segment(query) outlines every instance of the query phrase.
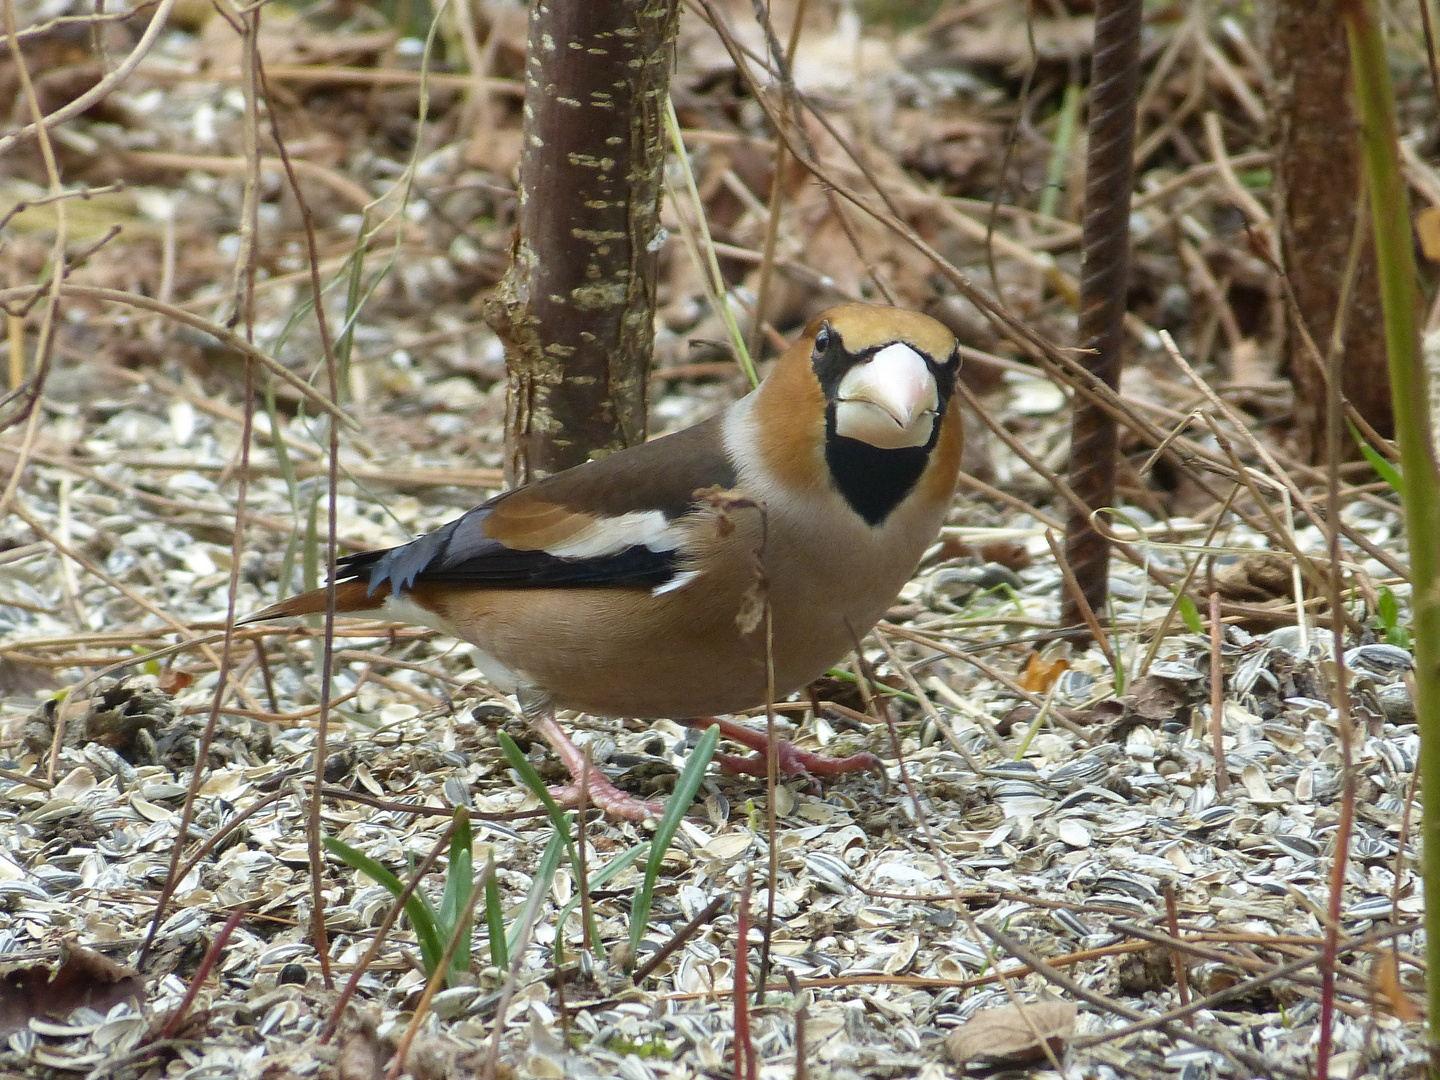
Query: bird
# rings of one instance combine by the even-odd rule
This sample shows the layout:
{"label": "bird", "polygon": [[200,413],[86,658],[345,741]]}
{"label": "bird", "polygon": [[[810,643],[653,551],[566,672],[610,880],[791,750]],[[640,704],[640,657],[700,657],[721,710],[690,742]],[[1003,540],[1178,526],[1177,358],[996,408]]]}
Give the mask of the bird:
{"label": "bird", "polygon": [[[613,718],[671,719],[701,727],[719,722],[722,734],[758,752],[755,757],[720,756],[724,771],[766,775],[767,735],[736,722],[710,719],[783,700],[840,662],[885,613],[933,543],[952,505],[964,436],[954,389],[961,356],[953,332],[928,315],[897,307],[852,301],[815,315],[758,386],[719,414],[686,429],[620,450],[499,494],[438,529],[401,546],[343,556],[335,570],[335,610],[431,627],[472,645],[477,666],[498,691],[516,694],[528,722],[554,749],[576,783],[554,793],[574,806],[584,771],[589,803],[618,819],[645,820],[660,808],[621,791],[585,759],[556,718],[557,708]],[[823,775],[879,766],[873,754],[831,759],[781,744],[776,767],[784,772]],[[247,618],[246,623],[325,612],[328,592],[323,588],[288,597]]]}

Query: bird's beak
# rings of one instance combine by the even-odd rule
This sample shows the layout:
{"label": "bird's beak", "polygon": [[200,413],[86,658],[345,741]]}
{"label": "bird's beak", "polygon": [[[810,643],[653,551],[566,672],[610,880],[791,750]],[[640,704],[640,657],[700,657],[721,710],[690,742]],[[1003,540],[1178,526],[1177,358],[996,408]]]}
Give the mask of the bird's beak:
{"label": "bird's beak", "polygon": [[896,343],[879,350],[868,362],[856,365],[842,379],[838,388],[836,412],[836,432],[839,436],[860,440],[882,449],[895,449],[927,445],[931,437],[938,407],[938,393],[934,378],[921,355],[907,345]]}

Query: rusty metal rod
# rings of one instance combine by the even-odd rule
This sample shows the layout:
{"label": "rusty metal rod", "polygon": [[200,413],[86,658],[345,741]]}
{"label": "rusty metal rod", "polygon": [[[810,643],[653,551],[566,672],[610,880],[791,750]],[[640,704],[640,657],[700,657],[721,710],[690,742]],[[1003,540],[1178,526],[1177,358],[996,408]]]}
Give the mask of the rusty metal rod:
{"label": "rusty metal rod", "polygon": [[[1119,389],[1128,279],[1129,235],[1142,11],[1142,0],[1097,0],[1094,48],[1089,103],[1082,271],[1078,338],[1086,368],[1113,388]],[[1092,511],[1113,504],[1118,441],[1115,421],[1103,408],[1077,397],[1072,418],[1070,484]],[[1085,598],[1096,613],[1107,609],[1109,541],[1092,527],[1089,516],[1072,508],[1067,523],[1065,552]],[[1062,625],[1070,626],[1082,622],[1078,601],[1067,594],[1062,607]]]}

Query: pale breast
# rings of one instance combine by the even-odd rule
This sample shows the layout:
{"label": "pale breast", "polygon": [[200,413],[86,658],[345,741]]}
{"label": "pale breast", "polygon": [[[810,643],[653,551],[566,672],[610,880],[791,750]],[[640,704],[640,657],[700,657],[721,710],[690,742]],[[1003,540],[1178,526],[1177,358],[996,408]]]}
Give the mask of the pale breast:
{"label": "pale breast", "polygon": [[938,532],[946,507],[903,505],[880,527],[870,527],[856,516],[822,507],[787,504],[784,513],[772,514],[771,527],[777,535],[770,561],[777,661],[777,690],[786,694],[814,680],[849,653],[889,609]]}

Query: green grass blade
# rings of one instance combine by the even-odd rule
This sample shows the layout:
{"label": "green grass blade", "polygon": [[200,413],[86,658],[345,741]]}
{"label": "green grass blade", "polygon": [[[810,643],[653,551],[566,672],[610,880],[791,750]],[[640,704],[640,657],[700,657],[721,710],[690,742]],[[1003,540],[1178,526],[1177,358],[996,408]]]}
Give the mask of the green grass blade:
{"label": "green grass blade", "polygon": [[1186,594],[1182,594],[1178,597],[1177,604],[1178,610],[1188,630],[1192,633],[1198,635],[1204,635],[1204,626],[1194,601]]}
{"label": "green grass blade", "polygon": [[455,827],[452,833],[445,889],[437,918],[437,928],[440,937],[446,941],[458,934],[460,938],[452,959],[452,969],[447,977],[453,978],[467,971],[470,965],[471,949],[470,924],[460,925],[463,913],[467,911],[473,886],[473,839],[468,811],[463,806],[455,810]]}
{"label": "green grass blade", "polygon": [[[488,939],[489,937],[491,964],[503,971],[509,967],[509,955],[504,926],[504,914],[495,873],[491,872],[487,878],[485,885],[485,911]],[[493,865],[494,856],[492,847],[488,861]]]}
{"label": "green grass blade", "polygon": [[307,510],[306,523],[302,551],[302,580],[305,591],[313,591],[319,587],[319,528],[318,521],[321,496],[320,484],[316,484],[313,489],[313,497]]}
{"label": "green grass blade", "polygon": [[497,735],[497,741],[508,762],[520,777],[522,781],[537,797],[545,808],[552,822],[558,830],[565,819],[564,813],[550,794],[547,786],[529,761],[510,736],[501,730]]}
{"label": "green grass blade", "polygon": [[[285,481],[290,498],[292,510],[297,519],[301,514],[301,501],[299,483],[284,435],[276,402],[275,382],[273,378],[267,381],[264,398],[265,411],[270,423],[272,446],[281,475]],[[299,531],[292,530],[282,557],[281,571],[278,577],[280,598],[289,595],[292,586],[294,562],[301,543]]]}
{"label": "green grass blade", "polygon": [[[574,816],[563,811],[550,794],[548,787],[512,739],[503,732],[498,732],[497,740],[508,761],[531,791],[535,793],[545,807],[558,836],[562,836],[571,866],[578,866],[579,856],[570,829],[570,822]],[[599,940],[592,924],[591,929],[591,940]]]}
{"label": "green grass blade", "polygon": [[[1409,551],[1415,686],[1413,692],[1420,735],[1419,781],[1426,807],[1421,824],[1421,837],[1429,1027],[1426,1035],[1430,1077],[1440,1073],[1440,946],[1440,818],[1434,798],[1440,790],[1440,465],[1436,459],[1430,419],[1430,379],[1419,342],[1424,319],[1420,309],[1408,184],[1400,161],[1398,124],[1381,8],[1377,0],[1351,0],[1336,7],[1345,23],[1368,189],[1395,418],[1395,431],[1405,488],[1403,503]],[[1327,924],[1325,964],[1333,965],[1337,940],[1334,922]],[[1321,1076],[1327,1061],[1316,1061]],[[1328,1052],[1328,1038],[1317,1045]]]}
{"label": "green grass blade", "polygon": [[1404,495],[1404,480],[1401,471],[1363,438],[1356,427],[1351,423],[1349,429],[1353,438],[1366,460],[1382,480],[1398,495],[1403,499]]}
{"label": "green grass blade", "polygon": [[[726,327],[735,356],[753,387],[759,380],[743,334],[740,330],[729,301],[725,282],[716,254],[688,151],[685,145],[672,97],[667,95],[665,121],[675,158],[682,171],[700,235],[691,245],[688,228],[683,231],[700,271],[706,294],[715,313]],[[686,218],[682,214],[682,227]]]}
{"label": "green grass blade", "polygon": [[666,802],[665,809],[652,841],[644,879],[637,890],[632,908],[630,932],[631,957],[637,956],[639,943],[648,920],[653,898],[654,885],[658,877],[663,859],[684,815],[690,808],[718,744],[719,726],[710,726],[690,754],[672,795]]}
{"label": "green grass blade", "polygon": [[[437,930],[435,914],[425,896],[418,890],[413,891],[405,907],[406,915],[416,935],[427,974],[432,973],[443,957],[444,942]],[[405,892],[405,886],[391,871],[370,857],[334,837],[324,837],[321,842],[325,849],[352,868],[363,873],[392,893],[397,899]]]}
{"label": "green grass blade", "polygon": [[[543,853],[534,875],[531,888],[526,900],[526,911],[536,910],[546,894],[552,886],[555,873],[558,869],[565,847],[564,836],[557,830],[552,836]],[[506,938],[507,955],[513,955],[518,945],[519,934],[525,921],[523,915],[512,927]]]}
{"label": "green grass blade", "polygon": [[[606,884],[622,871],[634,863],[649,850],[649,841],[634,845],[609,861],[597,871],[589,875],[588,884],[591,892]],[[561,933],[569,917],[581,903],[581,896],[577,893],[563,908],[557,920],[557,955],[562,941]],[[592,934],[591,941],[599,941],[598,937]]]}
{"label": "green grass blade", "polygon": [[437,917],[437,921],[443,932],[449,930],[468,900],[472,863],[472,836],[468,812],[464,807],[458,807],[454,814],[455,827],[452,833],[445,889]]}
{"label": "green grass blade", "polygon": [[1394,592],[1387,586],[1382,586],[1379,591],[1377,613],[1386,643],[1409,650],[1412,644],[1409,630],[1401,622],[1401,613],[1399,601]]}
{"label": "green grass blade", "polygon": [[1073,147],[1075,129],[1084,92],[1077,83],[1072,82],[1066,88],[1056,120],[1056,131],[1046,172],[1045,185],[1041,195],[1038,211],[1042,216],[1051,218],[1055,216],[1059,195],[1063,187],[1068,163]]}

